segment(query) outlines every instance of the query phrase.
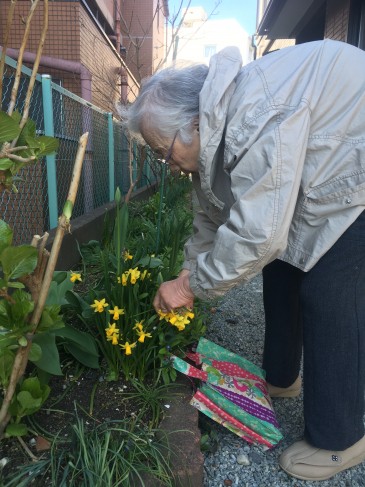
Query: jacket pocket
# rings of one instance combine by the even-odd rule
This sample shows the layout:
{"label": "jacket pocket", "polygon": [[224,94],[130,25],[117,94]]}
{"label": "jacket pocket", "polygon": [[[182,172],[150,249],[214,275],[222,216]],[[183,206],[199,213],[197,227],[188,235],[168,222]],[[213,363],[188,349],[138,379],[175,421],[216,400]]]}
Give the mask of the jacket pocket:
{"label": "jacket pocket", "polygon": [[356,201],[358,205],[361,198],[363,204],[365,204],[364,194],[365,188],[365,169],[362,170],[356,171],[339,176],[317,186],[311,188],[305,192],[307,203],[319,204],[344,199],[344,202],[349,205],[354,206],[352,203]]}

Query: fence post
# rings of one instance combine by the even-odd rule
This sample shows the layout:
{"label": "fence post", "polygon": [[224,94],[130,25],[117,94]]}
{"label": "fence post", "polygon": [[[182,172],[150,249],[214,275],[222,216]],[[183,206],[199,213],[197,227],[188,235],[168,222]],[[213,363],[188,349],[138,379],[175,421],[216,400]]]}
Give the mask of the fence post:
{"label": "fence post", "polygon": [[114,164],[115,166],[114,153],[114,138],[113,117],[113,113],[108,113],[108,143],[109,165],[109,200],[112,201],[114,200],[115,192],[115,171]]}
{"label": "fence post", "polygon": [[[46,155],[47,181],[49,214],[49,223],[50,229],[57,227],[58,221],[57,187],[56,170],[56,161],[55,154]],[[53,106],[52,100],[51,75],[42,75],[42,97],[43,105],[44,125],[45,135],[53,137],[54,133]]]}

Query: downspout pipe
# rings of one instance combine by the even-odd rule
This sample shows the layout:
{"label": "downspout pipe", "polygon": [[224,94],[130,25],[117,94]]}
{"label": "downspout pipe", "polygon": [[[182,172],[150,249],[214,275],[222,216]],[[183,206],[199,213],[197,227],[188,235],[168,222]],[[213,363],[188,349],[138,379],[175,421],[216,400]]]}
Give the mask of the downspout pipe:
{"label": "downspout pipe", "polygon": [[[82,98],[91,103],[92,101],[92,75],[88,69],[83,64],[79,62],[67,60],[60,58],[56,58],[48,56],[41,56],[40,63],[41,66],[47,67],[64,71],[79,74],[81,82],[81,98]],[[23,62],[34,64],[36,54],[25,51],[23,55]],[[19,49],[7,48],[6,53],[8,56],[16,60],[18,59]],[[2,50],[1,45],[0,50]]]}

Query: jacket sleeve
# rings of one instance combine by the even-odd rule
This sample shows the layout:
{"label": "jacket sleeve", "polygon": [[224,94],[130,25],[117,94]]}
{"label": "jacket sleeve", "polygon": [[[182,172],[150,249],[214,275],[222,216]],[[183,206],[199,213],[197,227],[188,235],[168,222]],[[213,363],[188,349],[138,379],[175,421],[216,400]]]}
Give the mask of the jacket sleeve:
{"label": "jacket sleeve", "polygon": [[228,161],[226,169],[230,171],[232,193],[235,200],[226,223],[220,226],[217,231],[210,249],[203,249],[196,257],[196,262],[190,273],[190,285],[195,295],[203,299],[207,299],[223,294],[238,283],[246,282],[259,273],[264,266],[279,256],[286,249],[289,230],[297,199],[306,152],[310,123],[310,111],[305,102],[285,116],[279,113],[276,107],[271,110],[271,114],[259,115],[251,124],[249,131],[254,142],[245,151],[237,140],[235,146],[244,156],[231,155],[232,165]]}
{"label": "jacket sleeve", "polygon": [[219,226],[211,220],[204,212],[200,210],[195,215],[193,223],[193,235],[186,241],[184,248],[184,255],[185,259],[182,268],[190,270],[195,266],[197,257],[200,253],[211,251],[216,233]]}

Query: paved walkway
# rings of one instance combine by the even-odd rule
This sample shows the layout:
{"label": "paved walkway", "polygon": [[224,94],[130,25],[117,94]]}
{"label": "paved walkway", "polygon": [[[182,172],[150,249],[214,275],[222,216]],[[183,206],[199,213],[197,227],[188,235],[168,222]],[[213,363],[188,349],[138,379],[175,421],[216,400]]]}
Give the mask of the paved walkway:
{"label": "paved walkway", "polygon": [[[205,487],[219,487],[227,485],[234,487],[284,487],[288,486],[297,487],[365,487],[365,463],[341,473],[329,480],[320,482],[307,482],[293,479],[280,469],[278,465],[278,457],[285,448],[302,437],[303,425],[303,400],[302,396],[294,399],[278,399],[274,400],[275,411],[284,436],[282,443],[272,450],[264,452],[260,447],[252,447],[238,437],[222,427],[217,425],[219,439],[217,452],[205,454]],[[262,301],[262,284],[261,277],[257,277],[247,285],[235,289],[226,295],[213,317],[208,329],[207,338],[243,356],[257,365],[261,365],[264,331],[264,315]],[[250,465],[246,466],[237,464],[237,457],[240,453],[244,453],[250,461]]]}

